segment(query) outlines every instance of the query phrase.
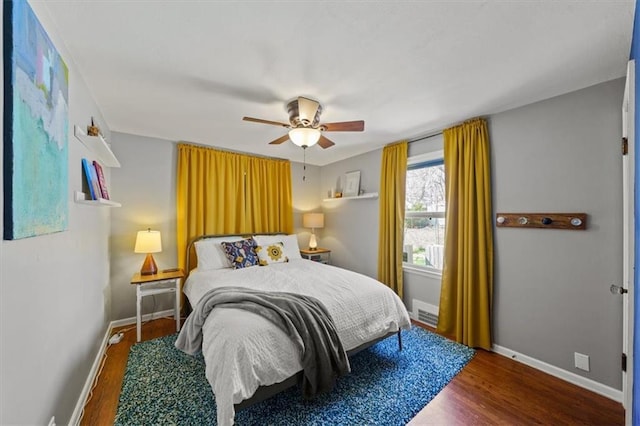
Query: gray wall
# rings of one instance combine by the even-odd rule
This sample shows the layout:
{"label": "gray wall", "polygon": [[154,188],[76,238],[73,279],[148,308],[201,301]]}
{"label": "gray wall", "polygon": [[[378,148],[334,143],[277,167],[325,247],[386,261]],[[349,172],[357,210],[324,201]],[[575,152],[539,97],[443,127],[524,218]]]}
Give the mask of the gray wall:
{"label": "gray wall", "polygon": [[[73,135],[73,124],[86,128],[93,116],[108,140],[110,133],[78,70],[55,31],[43,3],[33,2],[32,7],[69,69],[69,134],[68,147],[69,173],[68,190],[69,210],[68,231],[13,241],[1,241],[0,252],[0,424],[47,424],[54,415],[58,424],[66,424],[70,419],[102,340],[110,318],[109,261],[110,208],[76,204],[73,200],[74,191],[82,190],[83,180],[81,158],[96,159]],[[117,190],[110,193],[115,200],[119,195]],[[104,168],[109,181],[110,169]]]}
{"label": "gray wall", "polygon": [[[621,389],[620,356],[622,343],[621,298],[612,296],[608,291],[609,284],[621,282],[621,221],[622,209],[619,143],[621,135],[621,106],[624,80],[617,80],[488,117],[492,157],[494,212],[586,212],[589,216],[588,231],[532,230],[502,228],[495,231],[495,254],[494,338],[496,344],[617,389]],[[378,234],[378,200],[346,200],[322,203],[327,219],[322,245],[334,250],[332,257],[335,264],[375,277]],[[377,191],[379,186],[381,149],[321,168],[321,187],[326,192],[339,176],[350,170],[361,170],[366,190]],[[439,305],[440,282],[437,277],[405,271],[405,304],[411,310],[413,299]],[[438,149],[435,139],[410,144],[409,156]],[[574,369],[574,352],[590,355],[591,372]]]}
{"label": "gray wall", "polygon": [[[621,108],[625,80],[617,80],[492,116],[488,125],[492,144],[494,212],[584,212],[589,215],[587,231],[542,230],[502,228],[495,230],[496,262],[494,324],[494,336],[497,344],[594,380],[617,389],[621,389],[620,356],[622,348],[622,298],[611,295],[607,288],[613,283],[619,284],[622,279],[622,190],[620,145],[621,131]],[[574,351],[591,356],[591,373],[574,369]]]}
{"label": "gray wall", "polygon": [[[376,278],[377,272],[378,220],[379,214],[377,197],[369,199],[353,199],[322,201],[322,209],[325,214],[325,227],[318,245],[332,250],[331,259],[333,264],[348,269]],[[381,150],[377,150],[321,167],[321,195],[325,200],[331,188],[342,189],[345,173],[357,170],[361,171],[360,188],[368,192],[379,192],[380,178]]]}
{"label": "gray wall", "polygon": [[[122,203],[122,207],[113,211],[111,231],[111,263],[112,318],[117,319],[130,318],[136,315],[136,297],[135,286],[130,284],[132,275],[140,270],[146,255],[133,252],[137,231],[150,228],[161,232],[163,251],[153,255],[159,269],[177,267],[176,234],[176,175],[177,151],[175,142],[159,139],[113,132],[112,150],[120,160],[122,167],[112,171],[112,188],[118,195],[118,201]],[[164,294],[143,298],[142,307],[143,314],[172,309],[173,295]]]}
{"label": "gray wall", "polygon": [[[307,165],[305,171],[303,163],[291,162],[292,186],[292,195],[294,214],[294,231],[298,236],[299,247],[303,248],[307,247],[311,233],[308,228],[303,228],[302,215],[307,212],[321,212],[320,185],[320,167]],[[319,244],[322,244],[322,238],[324,234],[324,229],[316,229],[315,232]],[[310,149],[320,149],[318,147]]]}

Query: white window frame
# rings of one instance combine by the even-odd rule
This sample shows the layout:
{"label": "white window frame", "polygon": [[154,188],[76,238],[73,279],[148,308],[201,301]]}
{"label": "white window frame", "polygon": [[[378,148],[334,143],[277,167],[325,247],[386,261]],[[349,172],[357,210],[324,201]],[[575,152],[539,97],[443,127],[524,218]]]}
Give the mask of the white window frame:
{"label": "white window frame", "polygon": [[[444,149],[434,151],[409,157],[407,161],[407,165],[408,167],[412,165],[431,161],[444,160]],[[441,270],[427,266],[417,265],[413,263],[408,263],[403,261],[403,269],[407,271],[413,272],[431,277],[440,278],[442,277],[442,270]],[[430,217],[445,217],[446,212],[431,212]],[[415,217],[421,217],[419,216],[426,213],[420,213]],[[405,219],[408,213],[405,210]]]}

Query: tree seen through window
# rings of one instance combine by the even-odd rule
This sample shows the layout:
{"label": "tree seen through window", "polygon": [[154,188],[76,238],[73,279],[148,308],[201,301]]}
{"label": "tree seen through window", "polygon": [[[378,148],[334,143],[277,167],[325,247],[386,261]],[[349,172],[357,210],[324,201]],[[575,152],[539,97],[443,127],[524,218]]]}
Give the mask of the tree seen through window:
{"label": "tree seen through window", "polygon": [[443,161],[440,160],[409,166],[407,172],[406,183],[403,262],[435,269],[441,272],[443,263],[444,241],[445,209],[445,178]]}

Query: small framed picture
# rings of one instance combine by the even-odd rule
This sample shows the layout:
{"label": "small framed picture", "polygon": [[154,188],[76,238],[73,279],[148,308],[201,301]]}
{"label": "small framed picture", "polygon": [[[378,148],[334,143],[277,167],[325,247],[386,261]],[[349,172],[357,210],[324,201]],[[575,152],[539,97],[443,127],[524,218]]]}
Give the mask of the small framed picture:
{"label": "small framed picture", "polygon": [[345,178],[344,191],[343,196],[348,197],[357,196],[359,195],[360,179],[360,171],[352,171],[354,172],[349,172],[345,174]]}

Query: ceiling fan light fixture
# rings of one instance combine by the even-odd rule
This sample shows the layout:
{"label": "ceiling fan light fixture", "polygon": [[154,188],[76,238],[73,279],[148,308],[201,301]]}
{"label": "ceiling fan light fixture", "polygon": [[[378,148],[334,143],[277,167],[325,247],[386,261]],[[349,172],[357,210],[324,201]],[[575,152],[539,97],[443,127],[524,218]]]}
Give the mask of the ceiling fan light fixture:
{"label": "ceiling fan light fixture", "polygon": [[323,135],[324,132],[360,132],[364,131],[364,120],[325,123],[321,123],[320,119],[320,115],[323,110],[322,106],[318,101],[301,96],[287,103],[287,109],[289,116],[289,124],[280,122],[250,117],[243,117],[244,121],[273,125],[290,129],[288,133],[270,142],[269,145],[279,145],[290,140],[298,147],[307,148],[317,144],[324,149],[332,147],[335,143]]}
{"label": "ceiling fan light fixture", "polygon": [[301,127],[299,128],[294,128],[289,131],[289,139],[296,145],[302,147],[310,147],[316,144],[320,138],[321,134],[320,130],[313,128],[309,128]]}

